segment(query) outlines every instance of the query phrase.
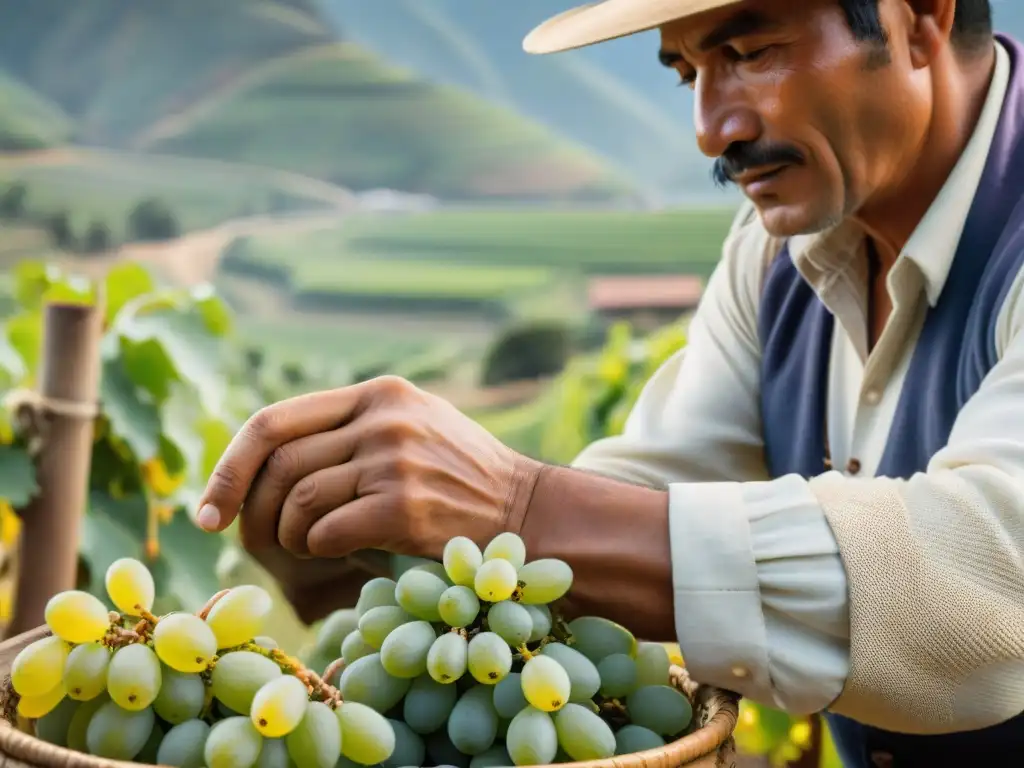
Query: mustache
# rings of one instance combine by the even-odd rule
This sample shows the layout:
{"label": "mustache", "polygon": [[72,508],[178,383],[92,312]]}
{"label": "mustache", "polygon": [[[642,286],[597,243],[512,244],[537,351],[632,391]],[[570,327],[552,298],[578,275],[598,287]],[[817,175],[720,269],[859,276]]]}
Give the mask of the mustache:
{"label": "mustache", "polygon": [[718,188],[724,188],[731,183],[735,183],[735,178],[748,169],[772,165],[793,164],[801,164],[805,162],[803,154],[793,146],[782,144],[759,144],[747,142],[732,143],[724,154],[715,159],[711,172],[712,179]]}

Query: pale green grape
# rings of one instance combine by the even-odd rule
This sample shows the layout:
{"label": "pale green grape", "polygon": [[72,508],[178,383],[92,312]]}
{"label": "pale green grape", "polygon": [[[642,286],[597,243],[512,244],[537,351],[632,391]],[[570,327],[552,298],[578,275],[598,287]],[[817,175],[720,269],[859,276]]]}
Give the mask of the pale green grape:
{"label": "pale green grape", "polygon": [[368,610],[360,618],[358,624],[358,630],[364,642],[375,650],[379,650],[382,646],[386,637],[399,626],[415,620],[415,618],[399,606],[380,606]]}
{"label": "pale green grape", "polygon": [[205,702],[206,686],[198,673],[182,673],[166,667],[161,670],[162,679],[161,688],[153,704],[153,709],[158,716],[172,725],[176,725],[198,717]]}
{"label": "pale green grape", "polygon": [[158,719],[154,725],[147,740],[142,749],[135,757],[134,762],[142,764],[153,765],[156,763],[156,757],[158,753],[159,747],[164,737],[164,732],[163,725]]}
{"label": "pale green grape", "polygon": [[341,744],[342,754],[349,759],[363,765],[375,765],[388,759],[395,750],[395,733],[387,719],[377,711],[351,700],[346,700],[335,711],[341,730]]}
{"label": "pale green grape", "polygon": [[516,534],[511,532],[504,532],[496,536],[488,543],[483,552],[483,560],[503,559],[509,561],[517,571],[525,564],[526,558],[525,542]]}
{"label": "pale green grape", "polygon": [[256,763],[263,744],[263,738],[248,717],[234,716],[220,721],[214,724],[207,736],[204,748],[204,759],[206,768],[251,768]]}
{"label": "pale green grape", "polygon": [[638,688],[628,698],[626,702],[627,713],[632,723],[645,727],[664,737],[674,736],[688,727],[692,718],[692,707],[690,701],[680,692],[673,687],[656,685]]}
{"label": "pale green grape", "polygon": [[637,687],[637,665],[634,659],[625,654],[613,654],[602,659],[598,666],[598,670],[601,680],[600,694],[608,698],[623,698],[632,693]]}
{"label": "pale green grape", "polygon": [[124,614],[139,616],[141,612],[152,610],[155,597],[155,586],[151,571],[141,562],[133,558],[122,558],[113,562],[108,568],[105,575],[105,585],[107,593],[116,608]]}
{"label": "pale green grape", "polygon": [[513,672],[494,686],[493,699],[495,708],[499,716],[506,720],[510,720],[529,704],[522,691],[521,678],[521,672]]}
{"label": "pale green grape", "polygon": [[499,635],[510,645],[517,648],[527,642],[534,628],[533,621],[529,612],[523,606],[508,600],[504,600],[493,605],[488,609],[487,620],[489,629]]}
{"label": "pale green grape", "polygon": [[570,757],[577,761],[588,761],[608,758],[615,754],[616,744],[615,736],[609,725],[598,715],[591,710],[579,704],[569,703],[553,715],[559,745]]}
{"label": "pale green grape", "polygon": [[443,728],[429,735],[425,740],[425,744],[428,755],[437,768],[468,768],[471,760],[469,756],[462,753],[454,746],[448,736],[447,729]]}
{"label": "pale green grape", "polygon": [[497,732],[498,716],[493,703],[493,692],[489,686],[478,685],[462,694],[452,711],[447,724],[448,737],[461,753],[473,756],[483,752],[493,745]]}
{"label": "pale green grape", "polygon": [[153,650],[142,644],[131,644],[116,650],[113,654],[107,669],[107,690],[112,700],[119,706],[126,710],[135,711],[143,710],[151,705],[159,691],[162,679],[160,662]]}
{"label": "pale green grape", "polygon": [[216,653],[218,645],[218,640],[211,626],[193,614],[180,612],[170,614],[161,618],[153,632],[153,645],[157,655],[164,664],[178,672],[195,673],[205,670]]}
{"label": "pale green grape", "polygon": [[283,675],[280,667],[271,660],[252,651],[237,651],[224,654],[218,660],[210,677],[211,691],[212,695],[228,708],[236,713],[248,713],[256,692],[266,683]]}
{"label": "pale green grape", "polygon": [[388,719],[395,736],[395,748],[391,755],[381,763],[386,768],[402,768],[406,766],[422,766],[426,755],[423,739],[404,722],[393,719]]}
{"label": "pale green grape", "polygon": [[413,566],[410,570],[421,570],[433,574],[443,581],[448,586],[452,586],[453,584],[443,564],[439,562],[431,560],[426,560]]}
{"label": "pale green grape", "polygon": [[548,713],[532,707],[527,707],[517,714],[509,725],[506,735],[505,746],[515,766],[547,765],[552,763],[558,750],[558,739],[555,725]]}
{"label": "pale green grape", "polygon": [[341,752],[341,732],[338,720],[331,708],[322,702],[312,701],[307,704],[305,713],[301,721],[295,729],[285,737],[287,752],[296,765],[306,768],[333,768]]}
{"label": "pale green grape", "polygon": [[105,692],[95,698],[85,702],[81,702],[73,715],[68,728],[67,739],[67,747],[78,752],[87,752],[87,728],[94,714],[102,706],[110,701],[109,695]]}
{"label": "pale green grape", "polygon": [[508,561],[503,559],[492,559],[484,562],[477,570],[473,588],[481,600],[494,603],[509,599],[517,587],[517,575],[515,567]]}
{"label": "pale green grape", "polygon": [[119,706],[113,701],[107,701],[98,708],[89,720],[86,732],[86,744],[88,752],[94,756],[118,760],[130,761],[138,755],[146,744],[155,723],[155,715],[150,707],[129,711]]}
{"label": "pale green grape", "polygon": [[398,604],[408,612],[417,618],[434,623],[441,621],[438,605],[441,596],[449,586],[440,578],[434,574],[424,570],[414,568],[407,571],[399,578],[395,592]]}
{"label": "pale green grape", "polygon": [[370,644],[357,629],[349,634],[342,643],[341,650],[341,654],[347,665],[350,665],[360,658],[373,654],[379,649]]}
{"label": "pale green grape", "polygon": [[531,643],[538,642],[550,633],[552,628],[552,618],[549,607],[543,605],[522,605],[530,615],[533,625],[528,641]]}
{"label": "pale green grape", "polygon": [[404,699],[402,714],[403,719],[413,730],[422,735],[433,733],[445,724],[458,698],[457,686],[440,683],[427,674],[415,679]]}
{"label": "pale green grape", "polygon": [[414,621],[395,628],[386,638],[381,649],[380,658],[382,666],[392,676],[402,678],[414,678],[427,671],[427,659],[429,651],[437,636],[431,624],[425,621]]}
{"label": "pale green grape", "polygon": [[544,711],[552,712],[562,708],[569,699],[571,688],[570,678],[564,668],[554,659],[548,656],[538,655],[530,659],[524,664],[521,674],[521,683],[524,695],[531,706]]}
{"label": "pale green grape", "polygon": [[35,727],[35,736],[45,742],[58,746],[66,746],[68,734],[71,722],[79,706],[79,702],[69,698],[64,698],[55,708],[37,720]]}
{"label": "pale green grape", "polygon": [[259,756],[253,768],[297,768],[290,757],[284,738],[270,738],[264,737]]}
{"label": "pale green grape", "polygon": [[574,639],[573,647],[596,664],[607,656],[617,653],[622,653],[635,658],[637,651],[637,641],[627,629],[616,623],[600,617],[582,616],[568,623],[568,627]]}
{"label": "pale green grape", "polygon": [[467,537],[458,536],[449,540],[444,548],[442,558],[445,571],[454,585],[473,587],[476,573],[483,561],[483,556],[476,544]]}
{"label": "pale green grape", "polygon": [[483,752],[473,757],[468,768],[501,768],[514,765],[505,747],[500,744],[496,744]]}
{"label": "pale green grape", "polygon": [[470,673],[478,682],[490,685],[494,685],[510,673],[512,662],[512,654],[508,645],[500,636],[493,632],[484,632],[477,635],[468,643],[467,666]]}
{"label": "pale green grape", "polygon": [[101,640],[110,628],[109,610],[98,598],[87,592],[76,590],[68,590],[59,593],[50,598],[45,607],[44,614],[45,622],[53,634],[67,642],[75,644],[95,642]]}
{"label": "pale green grape", "polygon": [[569,700],[578,702],[592,699],[597,693],[600,687],[601,679],[597,666],[581,653],[573,648],[560,643],[549,643],[540,650],[541,654],[552,658],[560,664],[569,676],[571,687]]}
{"label": "pale green grape", "polygon": [[[253,637],[252,643],[257,646],[269,650],[279,649],[279,645],[274,638],[264,635]],[[331,661],[339,657],[337,653],[331,658]],[[340,645],[340,639],[339,641],[339,647]]]}
{"label": "pale green grape", "polygon": [[528,604],[546,604],[554,602],[565,595],[572,585],[573,573],[569,565],[561,560],[551,558],[533,561],[520,568],[518,572],[518,579],[521,584],[521,602]]}
{"label": "pale green grape", "polygon": [[207,616],[206,621],[216,637],[217,648],[221,649],[237,646],[251,640],[261,633],[273,607],[272,598],[263,588],[253,585],[243,585],[233,588],[215,603]]}
{"label": "pale green grape", "polygon": [[390,676],[383,666],[379,652],[359,659],[343,671],[338,686],[344,700],[363,704],[381,713],[386,712],[396,705],[411,687],[411,679]]}
{"label": "pale green grape", "polygon": [[671,663],[667,649],[659,643],[647,642],[639,643],[636,655],[637,687],[652,685],[669,685],[669,674]]}
{"label": "pale green grape", "polygon": [[399,604],[396,598],[396,581],[385,577],[377,577],[366,582],[361,589],[355,609],[359,617],[374,607],[387,606],[395,606]]}
{"label": "pale green grape", "polygon": [[306,706],[309,700],[306,685],[294,675],[285,674],[266,683],[255,693],[250,710],[250,718],[262,737],[279,738],[287,735],[298,726],[306,711]]}
{"label": "pale green grape", "polygon": [[157,752],[157,764],[167,766],[173,766],[177,768],[204,768],[204,750],[206,741],[211,729],[207,723],[201,720],[193,719],[174,726],[166,734]]}
{"label": "pale green grape", "polygon": [[62,682],[53,689],[39,696],[30,697],[24,696],[20,697],[16,709],[20,716],[30,719],[39,718],[53,711],[66,697],[66,690]]}
{"label": "pale green grape", "polygon": [[465,674],[468,663],[468,640],[457,632],[447,632],[438,637],[432,644],[427,657],[427,671],[434,680],[440,683],[451,683],[458,680]]}
{"label": "pale green grape", "polygon": [[616,755],[627,755],[661,747],[665,745],[665,740],[651,730],[638,725],[628,724],[619,729],[615,734],[616,750]]}
{"label": "pale green grape", "polygon": [[471,625],[478,615],[480,610],[480,601],[472,588],[465,586],[451,586],[439,597],[438,610],[442,621],[451,627],[462,628]]}
{"label": "pale green grape", "polygon": [[11,684],[15,691],[22,696],[39,696],[51,691],[62,682],[63,671],[70,651],[68,644],[59,637],[54,635],[39,639],[28,645],[17,654],[12,664],[11,673]]}
{"label": "pale green grape", "polygon": [[339,650],[344,639],[352,632],[358,628],[359,616],[355,609],[338,609],[329,614],[323,621],[317,632],[313,652],[317,656],[333,660],[341,654]]}
{"label": "pale green grape", "polygon": [[93,699],[105,690],[107,670],[111,657],[111,652],[107,647],[97,643],[89,643],[74,647],[68,656],[64,669],[63,682],[68,695],[71,699],[82,701]]}

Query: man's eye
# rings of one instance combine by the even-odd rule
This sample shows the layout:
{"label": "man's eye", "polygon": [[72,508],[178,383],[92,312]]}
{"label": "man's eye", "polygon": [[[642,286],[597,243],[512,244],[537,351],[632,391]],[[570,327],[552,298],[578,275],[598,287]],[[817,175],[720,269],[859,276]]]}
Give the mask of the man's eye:
{"label": "man's eye", "polygon": [[771,46],[766,46],[744,53],[732,48],[727,49],[729,55],[733,60],[741,62],[751,62],[756,60],[768,52]]}

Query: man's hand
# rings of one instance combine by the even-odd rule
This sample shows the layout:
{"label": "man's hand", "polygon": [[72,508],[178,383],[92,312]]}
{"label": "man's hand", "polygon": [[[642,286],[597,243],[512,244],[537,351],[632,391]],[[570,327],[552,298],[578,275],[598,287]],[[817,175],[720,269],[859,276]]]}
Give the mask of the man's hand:
{"label": "man's hand", "polygon": [[[207,531],[223,531],[241,511],[241,535],[244,546],[262,561],[312,557],[341,558],[359,550],[375,549],[439,559],[445,542],[454,535],[465,535],[481,545],[503,530],[517,530],[542,465],[512,451],[448,403],[397,377],[383,377],[348,387],[296,397],[265,408],[248,420],[226,449],[201,500],[197,521]],[[300,581],[295,572],[307,572],[290,561],[271,570],[286,584]]]}

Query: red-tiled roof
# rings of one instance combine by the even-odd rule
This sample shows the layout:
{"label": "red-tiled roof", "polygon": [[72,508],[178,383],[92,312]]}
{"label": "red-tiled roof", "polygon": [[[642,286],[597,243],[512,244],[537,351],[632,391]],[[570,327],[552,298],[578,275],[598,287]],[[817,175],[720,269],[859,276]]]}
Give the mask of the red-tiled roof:
{"label": "red-tiled roof", "polygon": [[703,281],[698,277],[691,275],[655,275],[651,276],[607,276],[591,278],[588,282],[588,304],[591,309],[600,310],[642,308],[688,308],[697,305],[703,290]]}

